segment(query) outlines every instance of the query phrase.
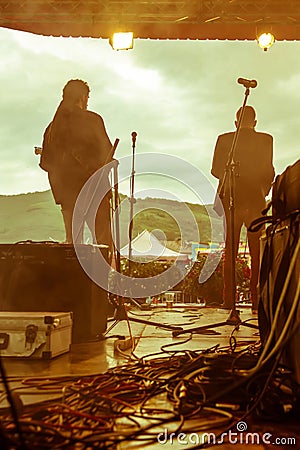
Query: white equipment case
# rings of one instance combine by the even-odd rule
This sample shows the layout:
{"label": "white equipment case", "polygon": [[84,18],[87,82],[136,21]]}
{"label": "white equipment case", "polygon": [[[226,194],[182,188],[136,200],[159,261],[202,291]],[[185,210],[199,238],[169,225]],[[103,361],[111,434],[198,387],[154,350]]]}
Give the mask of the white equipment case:
{"label": "white equipment case", "polygon": [[0,355],[3,357],[17,357],[50,359],[64,353],[68,352],[70,348],[72,336],[72,327],[73,321],[71,312],[20,312],[0,311]]}

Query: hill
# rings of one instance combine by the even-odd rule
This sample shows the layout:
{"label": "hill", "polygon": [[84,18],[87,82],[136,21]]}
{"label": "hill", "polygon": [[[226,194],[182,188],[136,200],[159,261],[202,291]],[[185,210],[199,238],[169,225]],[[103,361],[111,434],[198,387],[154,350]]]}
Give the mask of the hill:
{"label": "hill", "polygon": [[64,229],[60,209],[54,202],[51,191],[48,191],[31,193],[18,195],[0,196],[0,242],[5,243],[16,242],[25,240],[44,241],[54,240],[55,241],[64,241]]}
{"label": "hill", "polygon": [[[0,243],[11,243],[28,240],[39,241],[64,241],[64,228],[59,206],[55,204],[50,190],[47,191],[15,195],[0,195]],[[197,240],[193,229],[191,217],[187,212],[187,206],[192,213],[199,227],[201,242],[211,241],[210,230],[210,223],[207,211],[212,211],[211,205],[205,206],[179,202],[171,200],[155,198],[147,198],[145,199],[136,199],[134,206],[134,217],[133,238],[145,229],[151,231],[155,229],[162,230],[168,241],[177,241],[180,237],[179,223],[186,240],[193,241]],[[127,242],[128,230],[128,222],[130,215],[130,203],[128,197],[120,194],[120,228],[121,246]],[[222,230],[218,219],[215,215],[213,220],[218,226],[219,241],[222,241]]]}
{"label": "hill", "polygon": [[[211,228],[209,212],[213,223],[217,228],[218,241],[222,241],[222,227],[219,219],[213,211],[211,205],[206,206],[180,202],[166,199],[154,198],[146,198],[144,199],[136,199],[134,206],[134,218],[133,235],[135,236],[140,233],[145,229],[149,231],[160,230],[164,233],[167,241],[175,241],[181,238],[181,231],[186,241],[197,241],[197,232],[195,232],[195,226],[194,221],[197,223],[201,242],[207,242],[211,241]],[[121,205],[120,221],[121,235],[121,242],[126,241],[126,226],[128,223],[130,211],[130,204],[128,198],[123,198]]]}

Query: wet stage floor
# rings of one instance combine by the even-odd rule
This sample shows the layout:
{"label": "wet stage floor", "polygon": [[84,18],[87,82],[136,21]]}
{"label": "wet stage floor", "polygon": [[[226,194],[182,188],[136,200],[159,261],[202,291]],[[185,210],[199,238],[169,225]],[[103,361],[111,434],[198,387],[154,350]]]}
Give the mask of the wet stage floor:
{"label": "wet stage floor", "polygon": [[[171,308],[155,307],[147,311],[131,308],[128,315],[129,321],[109,321],[108,326],[115,324],[103,339],[71,345],[70,351],[50,360],[2,357],[2,362],[10,387],[17,395],[16,400],[20,417],[29,411],[41,420],[47,416],[44,412],[39,414],[50,399],[55,405],[67,404],[66,408],[79,409],[83,421],[84,413],[92,414],[81,400],[80,409],[76,399],[82,395],[91,402],[91,384],[95,393],[93,397],[107,403],[107,422],[103,419],[100,428],[89,418],[95,436],[99,433],[103,438],[91,440],[89,430],[81,431],[81,442],[70,440],[69,446],[45,446],[45,441],[40,444],[40,448],[95,449],[93,448],[178,449],[210,448],[217,446],[222,449],[239,449],[300,448],[299,418],[294,414],[274,414],[279,402],[284,403],[283,407],[288,408],[288,402],[274,399],[274,404],[265,408],[274,412],[273,416],[268,418],[253,413],[248,415],[246,411],[252,407],[243,396],[244,390],[255,403],[255,382],[242,389],[238,387],[230,389],[236,381],[231,371],[234,367],[244,375],[256,363],[259,346],[259,329],[242,323],[258,325],[257,317],[248,306],[239,308],[240,327],[228,324],[229,311],[190,304],[175,305]],[[162,325],[180,327],[187,332],[176,336],[171,329],[165,329]],[[3,382],[1,386],[2,393],[0,406],[4,412],[6,407]],[[242,360],[233,355],[242,355],[247,354],[244,365],[235,365]],[[265,379],[258,372],[256,385],[261,386]],[[77,397],[72,398],[69,392],[76,383]],[[65,411],[58,419],[63,422],[70,412]],[[113,413],[114,407],[123,412],[116,418]],[[213,325],[205,330],[193,330],[206,325]],[[118,401],[118,405],[111,406],[108,401]],[[209,443],[204,447],[204,433]],[[134,351],[128,348],[134,340]],[[147,323],[137,323],[135,319],[141,319]],[[95,405],[94,416],[100,414]],[[91,444],[85,446],[85,436]],[[44,433],[42,425],[37,433]],[[222,391],[229,391],[223,398]],[[109,386],[115,386],[114,390],[108,390]],[[27,448],[39,448],[36,444]],[[114,378],[120,380],[113,385]],[[215,327],[217,323],[226,324]]]}

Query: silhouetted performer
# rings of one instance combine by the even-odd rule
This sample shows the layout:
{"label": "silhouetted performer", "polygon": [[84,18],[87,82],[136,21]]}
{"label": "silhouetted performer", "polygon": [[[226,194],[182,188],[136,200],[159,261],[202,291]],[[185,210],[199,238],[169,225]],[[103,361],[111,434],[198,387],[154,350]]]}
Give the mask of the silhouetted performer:
{"label": "silhouetted performer", "polygon": [[[271,135],[255,131],[256,121],[256,114],[254,108],[246,105],[237,141],[233,159],[236,164],[235,176],[234,205],[234,267],[237,255],[240,235],[242,225],[246,225],[251,262],[250,292],[253,310],[257,310],[258,296],[257,288],[259,273],[259,266],[260,232],[248,232],[248,228],[252,221],[260,216],[266,205],[265,198],[269,192],[274,178],[273,155],[273,139]],[[228,175],[225,180],[222,202],[225,215],[225,227],[226,231],[225,244],[223,306],[229,309],[233,308],[232,287],[231,269],[233,263],[231,259],[231,234],[230,225],[229,184]],[[211,174],[219,179],[219,188],[223,177],[234,137],[234,131],[219,136],[215,145]],[[242,108],[237,111],[235,123],[237,126]]]}
{"label": "silhouetted performer", "polygon": [[[91,175],[104,165],[112,160],[112,145],[106,131],[102,117],[94,112],[87,110],[88,101],[90,89],[87,83],[81,80],[71,80],[63,87],[63,98],[57,109],[53,119],[46,129],[44,134],[41,159],[40,164],[41,168],[47,171],[50,185],[56,203],[60,204],[64,222],[66,235],[66,243],[72,243],[72,216],[76,200],[82,188]],[[108,174],[101,178],[102,185],[106,190],[107,194],[102,201],[96,216],[95,233],[94,240],[99,244],[111,245],[110,214],[110,188]],[[79,243],[83,239],[82,235],[78,239]]]}

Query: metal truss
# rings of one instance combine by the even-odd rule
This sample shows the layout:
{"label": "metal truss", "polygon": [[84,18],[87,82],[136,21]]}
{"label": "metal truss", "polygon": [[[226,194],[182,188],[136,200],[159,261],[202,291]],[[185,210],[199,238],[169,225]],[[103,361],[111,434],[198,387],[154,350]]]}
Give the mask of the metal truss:
{"label": "metal truss", "polygon": [[[160,38],[160,34],[152,37],[153,27],[169,28],[173,38],[174,38],[178,29],[180,38],[184,27],[210,26],[209,30],[217,30],[216,26],[221,26],[224,33],[231,34],[230,38],[234,38],[234,28],[230,32],[229,27],[237,27],[264,24],[296,27],[300,27],[300,0],[159,0],[38,0],[0,0],[0,25],[12,28],[35,30],[34,23],[43,34],[43,23],[60,29],[63,35],[63,25],[70,25],[67,32],[72,34],[72,29],[76,30],[74,35],[88,35],[88,28],[83,28],[79,31],[81,25],[96,27],[101,24],[99,35],[103,29],[107,35],[109,29],[117,25],[136,26],[136,30],[144,37]],[[142,28],[147,31],[141,32]]]}

